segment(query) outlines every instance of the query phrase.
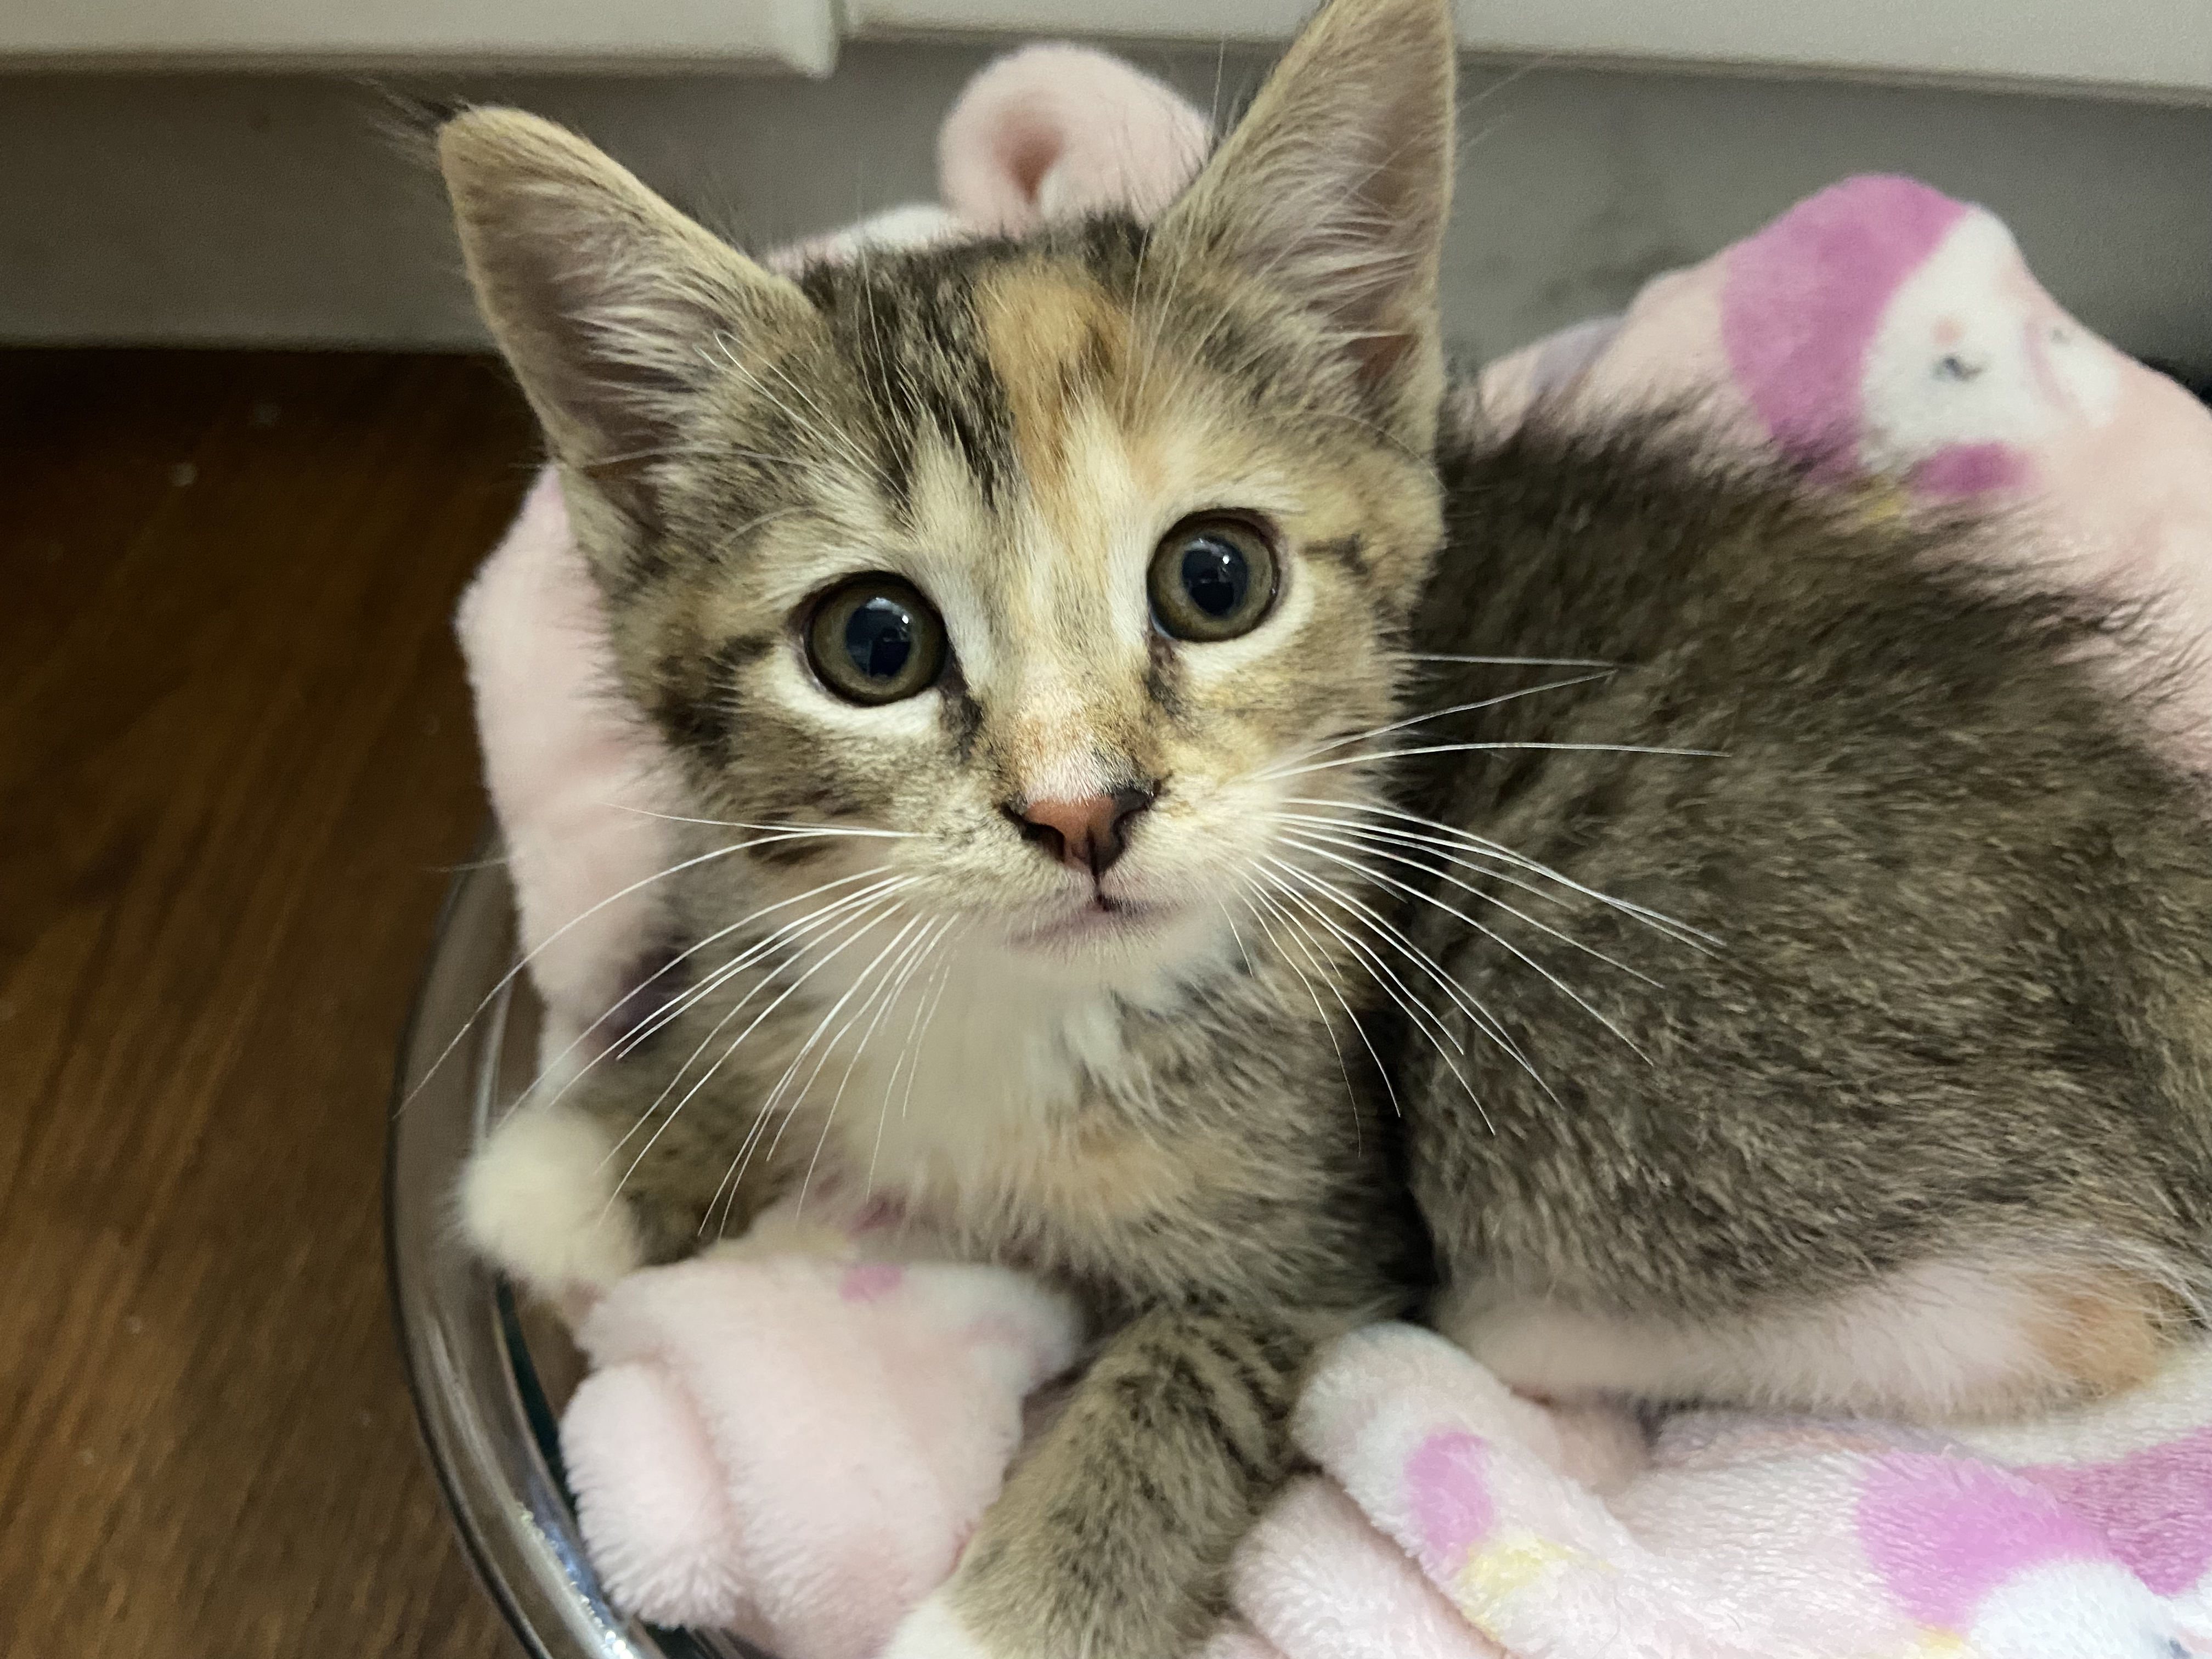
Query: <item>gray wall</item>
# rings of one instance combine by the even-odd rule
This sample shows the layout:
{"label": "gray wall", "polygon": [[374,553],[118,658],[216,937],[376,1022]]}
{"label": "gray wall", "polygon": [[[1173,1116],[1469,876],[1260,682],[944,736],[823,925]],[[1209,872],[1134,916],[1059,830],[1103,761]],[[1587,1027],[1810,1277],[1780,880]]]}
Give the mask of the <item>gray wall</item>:
{"label": "gray wall", "polygon": [[[2136,351],[2212,363],[2212,110],[1930,89],[1472,64],[1462,189],[1447,274],[1450,317],[1464,346],[1494,352],[1625,300],[1649,274],[1705,256],[1809,191],[1856,170],[1904,170],[2007,217],[2047,286],[2090,325]],[[454,346],[478,343],[434,184],[378,127],[378,102],[358,85],[312,77],[58,76],[0,76],[0,337],[21,342],[215,342]],[[513,98],[577,125],[651,179],[752,240],[770,241],[930,191],[933,126],[983,49],[881,43],[851,46],[829,81],[741,78],[476,80],[410,89]],[[1233,105],[1259,67],[1251,56],[1137,51],[1129,54],[1207,104]]]}

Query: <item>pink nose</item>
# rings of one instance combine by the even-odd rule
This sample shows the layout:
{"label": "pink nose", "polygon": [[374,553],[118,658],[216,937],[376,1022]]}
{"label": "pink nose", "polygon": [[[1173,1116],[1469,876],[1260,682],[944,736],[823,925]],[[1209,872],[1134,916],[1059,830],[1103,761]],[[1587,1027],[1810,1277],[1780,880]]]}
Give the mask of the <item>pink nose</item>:
{"label": "pink nose", "polygon": [[1121,857],[1125,847],[1127,823],[1152,804],[1158,792],[1150,788],[1127,788],[1073,800],[1046,800],[1014,804],[1006,809],[1024,837],[1054,860],[1100,877]]}

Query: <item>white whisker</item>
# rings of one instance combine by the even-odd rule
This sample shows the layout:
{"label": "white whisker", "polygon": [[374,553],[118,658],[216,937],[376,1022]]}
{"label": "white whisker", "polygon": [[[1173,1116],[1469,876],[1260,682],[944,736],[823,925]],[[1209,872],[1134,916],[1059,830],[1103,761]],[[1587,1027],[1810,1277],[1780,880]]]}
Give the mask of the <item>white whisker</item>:
{"label": "white whisker", "polygon": [[1609,670],[1542,684],[1409,717],[1366,731],[1339,737],[1307,751],[1310,754],[1324,753],[1345,744],[1376,738],[1433,720],[1461,714],[1480,711],[1528,696],[1591,683],[1608,677]]}
{"label": "white whisker", "polygon": [[[792,898],[762,908],[708,936],[675,955],[630,990],[570,1041],[538,1073],[524,1093],[533,1094],[588,1038],[647,986],[672,972],[684,962],[734,932],[771,914],[836,887],[884,875],[891,866],[882,866],[827,882]],[[569,1077],[545,1103],[556,1104],[610,1055],[619,1060],[696,1000],[697,985],[667,999],[610,1042]],[[781,925],[752,950],[756,953],[793,929],[830,914],[860,895],[850,895],[831,905],[812,911],[796,922]],[[862,893],[878,890],[896,878],[888,878]]]}
{"label": "white whisker", "polygon": [[[1382,833],[1355,829],[1334,832],[1309,827],[1297,833],[1346,850],[1365,853],[1428,874],[1498,908],[1530,927],[1655,988],[1664,988],[1659,981],[1607,954],[1530,915],[1501,898],[1423,861],[1376,843]],[[1284,814],[1285,818],[1303,823],[1324,823],[1314,815]],[[1510,881],[1511,878],[1486,871],[1496,879]]]}
{"label": "white whisker", "polygon": [[[1368,905],[1317,875],[1285,860],[1270,860],[1277,867],[1302,884],[1317,890],[1432,977],[1478,1032],[1516,1063],[1547,1096],[1557,1100],[1549,1086],[1495,1016],[1408,937]],[[1440,1058],[1489,1121],[1486,1111],[1471,1084],[1450,1057],[1451,1051],[1464,1056],[1467,1048],[1381,957],[1351,934],[1339,933],[1381,982],[1387,977],[1393,995],[1419,1031],[1436,1045]]]}
{"label": "white whisker", "polygon": [[[667,1001],[610,1048],[615,1060],[624,1060],[647,1041],[772,950],[786,947],[845,911],[909,885],[917,878],[888,876],[771,930],[767,935],[702,976],[696,983]],[[725,929],[709,938],[716,938],[732,930]]]}
{"label": "white whisker", "polygon": [[[1248,901],[1248,908],[1255,921],[1276,947],[1277,954],[1306,988],[1338,1060],[1352,1110],[1355,1130],[1355,1147],[1361,1144],[1362,1129],[1358,1101],[1342,1050],[1328,1018],[1311,981],[1283,949],[1266,918]],[[1278,915],[1285,914],[1266,894],[1255,887],[1250,895],[1276,909]],[[1332,990],[1349,1017],[1349,1004],[1344,1004],[1341,994],[1332,981]],[[1319,963],[1316,962],[1316,971],[1320,971]]]}
{"label": "white whisker", "polygon": [[[798,1115],[798,1107],[826,1065],[836,1044],[860,1018],[877,993],[870,988],[866,1000],[822,1050],[822,1057],[787,1107],[783,1101],[792,1079],[811,1052],[823,1042],[830,1024],[873,978],[878,969],[915,928],[927,925],[923,918],[908,921],[855,977],[852,985],[829,1007],[757,1109],[759,1122],[779,1112],[781,1119],[764,1153],[771,1165],[785,1133]],[[718,1237],[725,1231],[753,1150],[743,1150],[724,1180],[729,1194]],[[723,1190],[719,1186],[714,1198],[720,1199]],[[711,1218],[714,1204],[710,1200],[708,1214]]]}
{"label": "white whisker", "polygon": [[1646,745],[1514,740],[1425,745],[1388,750],[1287,769],[1277,769],[1252,775],[1258,780],[1280,779],[1344,766],[1368,764],[1379,761],[1436,754],[1522,750],[1593,752],[1724,758],[1727,751]]}
{"label": "white whisker", "polygon": [[[921,1040],[925,1041],[945,994],[950,986],[954,959],[950,954],[938,973],[928,1010],[923,1019]],[[909,1113],[915,1079],[920,1066],[921,1053],[918,1048],[914,1064],[908,1069],[907,1083],[901,1102],[900,1115],[902,1121],[906,1121]]]}
{"label": "white whisker", "polygon": [[[910,1099],[915,1071],[919,1070],[921,1042],[926,1036],[929,1022],[955,959],[948,952],[931,971],[917,995],[915,1017],[888,1077],[879,1111],[878,1125],[863,1188],[863,1201],[872,1195],[873,1182],[890,1114],[891,1097],[896,1090],[902,1068],[908,1068],[907,1099]],[[958,919],[949,919],[931,947],[933,953],[941,947]]]}
{"label": "white whisker", "polygon": [[[1340,939],[1421,1032],[1433,1041],[1464,1055],[1467,1048],[1433,1011],[1372,947],[1316,911],[1315,917]],[[1388,925],[1350,908],[1354,902],[1320,878],[1289,862],[1268,857],[1267,861],[1299,881],[1325,890],[1331,900],[1444,986],[1464,1012],[1488,1036],[1489,1018],[1478,1003],[1462,1002],[1459,988],[1429,957],[1397,930],[1383,931]],[[1285,891],[1279,876],[1269,878]]]}
{"label": "white whisker", "polygon": [[[1353,870],[1370,879],[1441,909],[1484,935],[1518,959],[1577,1005],[1646,1062],[1650,1063],[1650,1056],[1617,1025],[1545,967],[1501,935],[1469,915],[1413,884],[1350,858],[1314,845],[1304,849]],[[1285,836],[1295,843],[1297,838]]]}
{"label": "white whisker", "polygon": [[[845,934],[847,944],[881,917],[874,915],[913,878],[900,882],[884,883],[816,911],[773,934],[716,969],[703,985],[687,994],[694,1003],[774,950],[789,951],[793,961],[810,942],[799,936],[807,931],[819,933],[811,943],[817,946]],[[760,969],[761,978],[727,1009],[675,1070],[666,1084],[607,1153],[610,1160],[647,1123],[688,1075],[690,1067],[757,996],[775,985],[776,968],[791,966],[790,960]],[[739,1043],[797,988],[793,986],[770,1005],[738,1037]],[[671,1121],[684,1101],[668,1114]]]}
{"label": "white whisker", "polygon": [[784,832],[795,838],[842,837],[927,839],[921,832],[900,831],[863,827],[823,825],[787,825],[717,819],[668,813],[617,802],[599,802],[605,808],[664,821],[744,830]]}
{"label": "white whisker", "polygon": [[1506,863],[1498,854],[1486,854],[1435,837],[1384,825],[1373,825],[1358,818],[1285,811],[1276,815],[1285,821],[1315,826],[1332,827],[1350,835],[1419,848],[1431,856],[1491,878],[1549,903],[1565,908],[1571,899],[1509,872],[1516,866],[1508,862],[1505,870],[1476,860],[1484,857]]}
{"label": "white whisker", "polygon": [[1290,805],[1336,807],[1361,811],[1421,826],[1454,838],[1472,851],[1505,861],[1641,921],[1709,955],[1725,944],[1723,939],[1652,909],[1593,889],[1532,858],[1461,828],[1399,809],[1370,802],[1337,799],[1289,797]]}
{"label": "white whisker", "polygon": [[[837,1112],[854,1075],[883,1022],[904,993],[915,971],[927,961],[938,942],[953,922],[950,917],[937,923],[933,933],[927,926],[887,973],[880,1002],[848,1062],[823,1119],[822,1130],[801,1182],[794,1212],[801,1215],[814,1173],[832,1129]],[[867,1012],[867,1004],[864,1002],[860,1013]],[[803,1102],[805,1090],[797,1098]],[[879,1120],[878,1146],[882,1127]]]}
{"label": "white whisker", "polygon": [[1249,976],[1257,980],[1258,971],[1243,939],[1225,904],[1217,898],[1216,906],[1220,911],[1243,958]]}
{"label": "white whisker", "polygon": [[1480,655],[1443,653],[1421,653],[1403,652],[1395,653],[1404,660],[1486,665],[1554,667],[1577,667],[1617,671],[1622,665],[1601,659],[1556,657],[1527,657]]}
{"label": "white whisker", "polygon": [[529,965],[556,940],[603,909],[652,884],[702,864],[763,844],[763,839],[711,849],[634,882],[589,907],[551,933],[520,957],[483,996],[395,1110],[403,1113],[471,1031],[480,1017]]}
{"label": "white whisker", "polygon": [[[1435,1013],[1413,993],[1377,954],[1328,916],[1313,902],[1292,893],[1279,878],[1273,884],[1288,896],[1297,896],[1305,912],[1354,951],[1377,983],[1407,1017],[1416,1032],[1431,1042],[1438,1058],[1477,1109],[1486,1126],[1495,1130],[1481,1098],[1453,1057],[1455,1052],[1464,1057],[1467,1050]],[[1541,1089],[1546,1087],[1513,1042],[1477,1003],[1469,1017],[1480,1031],[1525,1069]],[[1457,986],[1424,954],[1407,941],[1401,947],[1464,1004]],[[1280,860],[1271,860],[1292,876],[1326,890],[1333,902],[1345,905],[1346,897],[1328,884]],[[1372,928],[1371,921],[1354,915]]]}
{"label": "white whisker", "polygon": [[[787,988],[766,1006],[715,1060],[676,1103],[668,1109],[663,1121],[631,1163],[615,1188],[616,1197],[661,1134],[752,1034],[781,1004],[798,993],[814,975],[821,971],[846,950],[896,911],[896,899],[884,894],[876,900],[877,908],[887,903],[891,907],[878,914],[875,908],[861,912],[851,932],[823,957],[802,972]],[[640,1119],[641,1123],[648,1120],[679,1083],[690,1063],[689,1060]],[[725,1028],[744,1005],[743,1000],[701,1042],[699,1053]]]}
{"label": "white whisker", "polygon": [[[1286,924],[1298,932],[1309,959],[1318,963],[1321,955],[1318,945],[1296,913],[1304,912],[1327,926],[1307,900],[1256,870],[1279,896],[1267,901],[1279,910]],[[1391,1104],[1394,1116],[1403,1117],[1402,1109],[1388,1067],[1384,1065],[1359,1019],[1343,994],[1340,981],[1332,970],[1329,978],[1332,992],[1374,1065]],[[1358,1119],[1355,1103],[1355,1128],[1357,1136]]]}

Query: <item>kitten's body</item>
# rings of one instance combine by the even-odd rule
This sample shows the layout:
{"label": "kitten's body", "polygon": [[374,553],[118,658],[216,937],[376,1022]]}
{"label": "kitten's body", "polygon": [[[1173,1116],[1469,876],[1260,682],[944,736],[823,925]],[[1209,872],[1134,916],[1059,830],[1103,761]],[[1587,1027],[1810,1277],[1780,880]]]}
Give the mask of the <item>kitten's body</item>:
{"label": "kitten's body", "polygon": [[[801,1189],[888,1195],[931,1231],[1081,1291],[1109,1335],[1061,1418],[1016,1471],[949,1587],[891,1652],[1158,1659],[1191,1648],[1218,1606],[1227,1555],[1285,1467],[1285,1414],[1316,1340],[1411,1297],[1425,1267],[1395,1164],[1398,1110],[1411,1127],[1412,1182],[1451,1279],[1442,1317],[1509,1374],[1537,1387],[1938,1408],[2124,1381],[2177,1315],[2211,1207],[2203,995],[2212,920],[2199,810],[2075,661],[2083,641],[2031,606],[1975,602],[1905,534],[1847,522],[1798,489],[1705,477],[1656,452],[1443,440],[1434,280],[1450,174],[1451,20],[1438,0],[1336,0],[1189,192],[1149,229],[1125,219],[775,278],[705,234],[576,139],[512,113],[464,117],[442,141],[475,283],[544,427],[611,620],[621,690],[659,726],[696,816],[689,860],[667,877],[681,957],[653,986],[670,1018],[493,1138],[469,1183],[473,1232],[510,1269],[556,1293],[741,1228],[764,1196]],[[905,607],[918,644],[877,681],[836,606],[866,592]],[[1211,524],[1267,576],[1206,586],[1177,538]],[[1476,833],[1555,872],[1468,856],[1441,873],[1421,817]],[[1425,661],[1419,653],[1603,659],[1542,692],[1522,670]],[[1700,748],[1717,756],[1455,746],[1496,742]],[[1988,1295],[1993,1252],[2032,1267]]]}
{"label": "kitten's body", "polygon": [[[1973,540],[2019,528],[1905,530],[1787,477],[1731,469],[1693,428],[1571,437],[1536,426],[1507,441],[1446,445],[1451,539],[1415,632],[1425,651],[1602,659],[1618,672],[1437,665],[1425,700],[1446,708],[1552,681],[1572,684],[1422,724],[1399,741],[1506,747],[1407,757],[1406,809],[1485,838],[1580,884],[1580,892],[1413,822],[1359,814],[1348,850],[1491,927],[1496,940],[1423,899],[1407,924],[1449,970],[1485,1000],[1527,1069],[1443,1005],[1475,1101],[1411,1032],[1413,1169],[1451,1283],[1443,1324],[1512,1379],[1532,1388],[1933,1415],[2004,1409],[2136,1380],[2205,1283],[2212,1218],[2212,846],[2199,782],[2163,763],[2108,670],[2118,638],[2081,605],[1996,594],[1974,574]],[[1648,908],[1680,928],[1600,902],[1592,892]],[[1443,867],[1464,889],[1389,858]]]}

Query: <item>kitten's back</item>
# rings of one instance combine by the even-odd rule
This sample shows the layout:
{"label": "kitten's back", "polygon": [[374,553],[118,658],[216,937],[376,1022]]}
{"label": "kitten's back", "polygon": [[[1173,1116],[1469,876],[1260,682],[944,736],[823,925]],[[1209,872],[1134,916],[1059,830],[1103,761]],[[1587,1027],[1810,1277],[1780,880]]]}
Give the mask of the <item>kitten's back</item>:
{"label": "kitten's back", "polygon": [[1498,1029],[1439,1010],[1468,1050],[1462,1082],[1413,1037],[1415,1176],[1453,1282],[1446,1320],[1485,1357],[1528,1385],[1941,1413],[2116,1384],[2142,1368],[2196,1291],[2212,1215],[2212,848],[2198,787],[2154,753],[2146,721],[2112,690],[2119,625],[2078,601],[2011,593],[1968,570],[1976,539],[2008,527],[1916,527],[1791,477],[1724,466],[1680,420],[1590,438],[1543,428],[1465,444],[1447,462],[1453,532],[1413,647],[1424,653],[1600,659],[1618,672],[1437,663],[1419,706],[1442,708],[1593,675],[1418,727],[1424,744],[1507,744],[1413,759],[1407,808],[1548,867],[1572,887],[1438,831],[1460,860],[1412,908],[1420,942],[1485,1003]]}

